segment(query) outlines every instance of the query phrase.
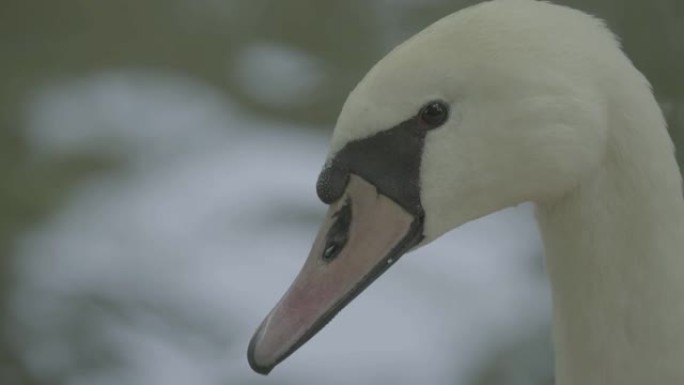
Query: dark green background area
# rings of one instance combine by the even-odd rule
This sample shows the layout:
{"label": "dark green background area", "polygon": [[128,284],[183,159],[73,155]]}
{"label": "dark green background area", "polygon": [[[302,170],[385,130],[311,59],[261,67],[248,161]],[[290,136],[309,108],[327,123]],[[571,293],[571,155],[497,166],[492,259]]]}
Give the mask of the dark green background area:
{"label": "dark green background area", "polygon": [[[0,5],[0,302],[1,306],[0,327],[8,317],[4,299],[13,286],[12,263],[13,240],[24,230],[50,216],[81,178],[115,166],[117,161],[86,153],[38,162],[29,157],[24,137],[25,103],[35,88],[46,82],[77,77],[103,70],[138,68],[181,73],[217,88],[255,114],[296,124],[331,127],[347,94],[371,65],[385,54],[389,48],[441,17],[478,1],[415,1],[408,12],[396,12],[393,1],[346,0],[332,1],[309,0],[172,1],[150,0],[1,0]],[[668,120],[670,131],[680,154],[684,151],[684,0],[568,0],[554,2],[568,5],[602,17],[622,40],[624,48],[637,67],[650,79]],[[291,107],[277,107],[252,99],[232,77],[236,57],[245,47],[260,42],[273,42],[294,47],[315,57],[323,64],[325,77],[308,104]],[[0,384],[33,384],[32,376],[0,338]]]}

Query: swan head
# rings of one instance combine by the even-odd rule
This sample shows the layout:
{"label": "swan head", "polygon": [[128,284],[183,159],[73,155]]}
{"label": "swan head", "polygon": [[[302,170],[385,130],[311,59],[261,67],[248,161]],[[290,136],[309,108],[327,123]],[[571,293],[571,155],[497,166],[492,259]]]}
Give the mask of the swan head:
{"label": "swan head", "polygon": [[294,283],[258,329],[250,344],[248,356],[252,368],[264,375],[321,329],[332,317],[403,254],[468,221],[525,201],[553,201],[574,187],[601,162],[608,139],[605,89],[621,79],[617,74],[629,66],[612,34],[595,18],[568,8],[530,0],[497,0],[474,6],[442,19],[393,50],[371,69],[349,96],[342,109],[333,134],[329,155],[318,181],[318,196],[330,207],[309,256]]}

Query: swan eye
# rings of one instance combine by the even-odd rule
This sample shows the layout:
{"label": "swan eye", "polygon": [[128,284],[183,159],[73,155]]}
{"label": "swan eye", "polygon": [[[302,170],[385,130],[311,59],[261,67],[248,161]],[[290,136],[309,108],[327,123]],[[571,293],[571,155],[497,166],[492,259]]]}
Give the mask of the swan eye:
{"label": "swan eye", "polygon": [[419,116],[420,120],[430,128],[434,128],[442,125],[446,121],[448,117],[448,113],[449,109],[447,104],[441,101],[433,101],[428,103],[420,109]]}

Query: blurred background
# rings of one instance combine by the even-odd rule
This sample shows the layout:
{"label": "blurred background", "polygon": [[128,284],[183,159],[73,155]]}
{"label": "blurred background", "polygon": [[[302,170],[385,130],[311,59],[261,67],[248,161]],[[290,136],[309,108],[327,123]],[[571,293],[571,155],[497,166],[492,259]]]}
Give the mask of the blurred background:
{"label": "blurred background", "polygon": [[[0,4],[0,334],[0,383],[4,385],[215,384],[414,384],[418,383],[493,385],[552,384],[549,301],[540,243],[529,204],[509,209],[470,224],[405,258],[339,315],[337,319],[266,378],[250,372],[245,359],[250,335],[287,287],[305,257],[325,208],[315,196],[314,185],[338,111],[346,96],[369,67],[400,42],[442,16],[479,1],[439,0],[173,0],[61,1],[3,0]],[[676,0],[555,0],[602,17],[622,39],[626,52],[652,82],[680,152],[684,150],[684,2]]]}

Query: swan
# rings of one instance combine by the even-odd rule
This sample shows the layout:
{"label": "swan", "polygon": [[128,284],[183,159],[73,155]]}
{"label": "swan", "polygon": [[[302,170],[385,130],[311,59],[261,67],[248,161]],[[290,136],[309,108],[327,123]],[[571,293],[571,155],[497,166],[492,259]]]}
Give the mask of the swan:
{"label": "swan", "polygon": [[522,202],[532,202],[545,251],[547,271],[551,280],[556,382],[561,385],[684,384],[684,203],[681,178],[666,124],[648,82],[623,53],[618,42],[601,20],[571,8],[533,0],[495,0],[474,5],[441,19],[390,52],[369,71],[345,101],[332,135],[329,154],[317,183],[318,198],[330,206],[309,255],[295,281],[255,332],[248,349],[248,361],[254,370],[264,375],[319,331],[339,311],[404,254],[469,221]]}

